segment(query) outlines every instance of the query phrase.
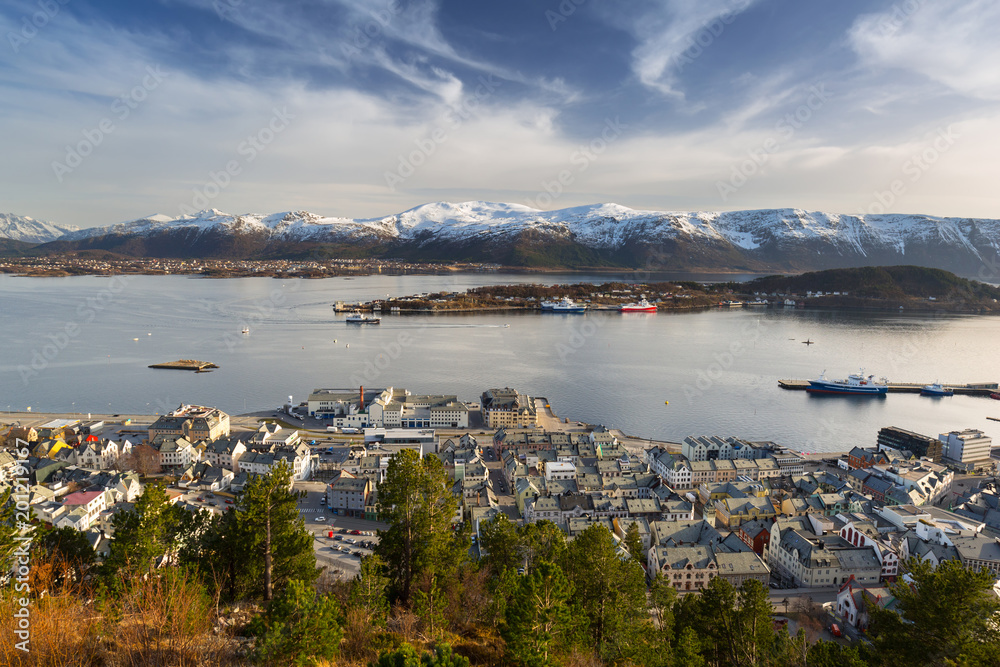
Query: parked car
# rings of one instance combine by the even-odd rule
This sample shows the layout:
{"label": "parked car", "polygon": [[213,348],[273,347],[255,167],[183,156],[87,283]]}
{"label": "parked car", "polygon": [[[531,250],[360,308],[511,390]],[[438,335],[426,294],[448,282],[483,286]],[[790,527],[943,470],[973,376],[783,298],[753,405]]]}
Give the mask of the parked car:
{"label": "parked car", "polygon": [[356,535],[360,535],[362,534],[360,530],[354,530],[350,532],[352,533],[350,534]]}
{"label": "parked car", "polygon": [[225,500],[226,504],[233,504],[233,501],[230,499]]}

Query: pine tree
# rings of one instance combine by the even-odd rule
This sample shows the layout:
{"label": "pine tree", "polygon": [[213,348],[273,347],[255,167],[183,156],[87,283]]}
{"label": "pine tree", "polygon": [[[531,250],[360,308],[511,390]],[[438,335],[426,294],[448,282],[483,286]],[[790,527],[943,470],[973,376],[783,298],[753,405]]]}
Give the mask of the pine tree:
{"label": "pine tree", "polygon": [[385,562],[394,597],[404,603],[409,602],[416,582],[426,573],[452,574],[467,556],[468,538],[463,532],[453,530],[452,525],[458,509],[458,501],[451,492],[448,478],[439,459],[429,454],[421,460],[414,450],[403,450],[390,461],[385,480],[379,487],[379,515],[390,527],[380,533],[380,541],[375,550]]}
{"label": "pine tree", "polygon": [[624,543],[627,550],[632,557],[638,561],[641,565],[645,565],[646,561],[637,522],[633,520],[629,525],[624,538]]}
{"label": "pine tree", "polygon": [[312,537],[305,527],[297,506],[298,497],[291,489],[291,470],[284,461],[267,473],[249,482],[236,501],[237,525],[232,537],[237,539],[238,543],[249,548],[241,565],[248,568],[248,573],[259,572],[262,577],[261,585],[264,601],[272,600],[275,587],[279,589],[294,578],[311,584],[320,573],[316,568]]}
{"label": "pine tree", "polygon": [[556,565],[546,561],[540,561],[529,575],[521,577],[519,587],[506,611],[506,622],[503,635],[512,656],[518,663],[528,666],[548,664],[551,649],[570,631],[573,622],[570,604],[573,593],[572,586],[561,569]]}
{"label": "pine tree", "polygon": [[279,596],[270,603],[265,614],[255,618],[250,627],[250,632],[258,637],[256,652],[259,659],[266,664],[283,665],[312,665],[317,657],[331,660],[337,656],[342,636],[342,614],[338,605],[331,597],[318,595],[309,584],[296,580],[290,580]]}

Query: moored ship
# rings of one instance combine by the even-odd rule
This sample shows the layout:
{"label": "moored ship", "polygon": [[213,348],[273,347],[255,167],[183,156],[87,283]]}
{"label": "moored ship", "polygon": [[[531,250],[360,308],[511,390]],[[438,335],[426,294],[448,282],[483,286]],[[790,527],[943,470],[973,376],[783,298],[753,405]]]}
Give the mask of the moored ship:
{"label": "moored ship", "polygon": [[944,386],[937,382],[921,387],[921,395],[928,396],[951,396],[954,394],[954,390]]}
{"label": "moored ship", "polygon": [[622,305],[619,310],[623,313],[630,312],[656,312],[657,306],[648,302],[644,297],[637,303],[633,303]]}
{"label": "moored ship", "polygon": [[888,384],[884,377],[879,381],[874,380],[874,375],[865,376],[863,369],[857,373],[849,375],[847,379],[841,380],[829,380],[825,378],[825,370],[817,380],[810,380],[806,390],[811,393],[880,396],[887,395]]}
{"label": "moored ship", "polygon": [[587,311],[587,306],[582,304],[578,304],[568,297],[564,297],[561,301],[555,304],[552,308],[552,312],[563,313],[583,313]]}

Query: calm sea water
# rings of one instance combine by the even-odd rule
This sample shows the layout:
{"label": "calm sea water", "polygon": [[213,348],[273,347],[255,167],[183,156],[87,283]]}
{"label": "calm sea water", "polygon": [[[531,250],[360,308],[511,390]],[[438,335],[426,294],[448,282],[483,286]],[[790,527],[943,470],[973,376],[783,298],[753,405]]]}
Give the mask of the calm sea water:
{"label": "calm sea water", "polygon": [[[985,416],[1000,417],[1000,401],[968,397],[933,399],[912,395],[891,395],[884,399],[818,397],[777,387],[778,378],[813,378],[824,370],[837,378],[861,368],[896,381],[995,382],[1000,378],[995,342],[1000,339],[1000,317],[855,313],[786,309],[749,309],[649,314],[590,313],[585,315],[499,314],[384,316],[381,327],[349,326],[331,310],[331,303],[501,283],[603,281],[607,276],[461,274],[446,276],[380,276],[310,280],[248,279],[214,280],[176,276],[37,278],[0,277],[0,410],[161,413],[183,402],[215,405],[232,413],[275,407],[292,395],[299,402],[315,387],[397,386],[419,393],[452,393],[473,401],[489,386],[511,386],[549,400],[560,416],[613,426],[639,436],[677,440],[691,434],[718,434],[770,440],[806,451],[832,451],[873,444],[879,427],[894,425],[929,434],[968,427],[981,428],[1000,442],[1000,425]],[[147,369],[148,364],[189,357],[218,363],[220,370],[205,374]]]}

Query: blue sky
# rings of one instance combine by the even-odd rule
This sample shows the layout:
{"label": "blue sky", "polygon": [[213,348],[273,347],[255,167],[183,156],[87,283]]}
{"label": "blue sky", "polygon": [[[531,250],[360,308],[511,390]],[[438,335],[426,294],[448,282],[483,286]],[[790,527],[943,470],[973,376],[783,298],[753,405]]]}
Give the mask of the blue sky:
{"label": "blue sky", "polygon": [[706,210],[789,207],[854,214],[890,212],[979,217],[1000,217],[1000,40],[1000,3],[981,0],[795,2],[791,0],[545,0],[490,3],[473,0],[121,0],[8,0],[0,6],[0,210],[83,227],[213,207],[231,213],[306,210],[329,216],[370,217],[392,214],[429,201],[502,200],[550,209],[607,201],[649,210]]}

